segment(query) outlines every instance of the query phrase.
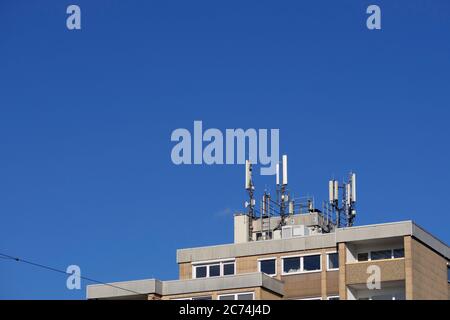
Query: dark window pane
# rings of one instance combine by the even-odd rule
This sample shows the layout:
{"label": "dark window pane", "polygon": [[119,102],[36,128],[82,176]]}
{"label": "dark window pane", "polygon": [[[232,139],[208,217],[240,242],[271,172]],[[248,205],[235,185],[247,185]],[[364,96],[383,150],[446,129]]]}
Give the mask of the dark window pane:
{"label": "dark window pane", "polygon": [[206,276],[206,270],[207,272],[206,266],[202,266],[200,267],[196,267],[196,278],[205,278]]}
{"label": "dark window pane", "polygon": [[276,271],[276,260],[274,259],[270,259],[272,260],[264,260],[260,261],[260,268],[261,272],[265,273],[269,275],[275,275]]}
{"label": "dark window pane", "polygon": [[211,277],[215,277],[220,276],[220,265],[210,265],[209,268],[209,276]]}
{"label": "dark window pane", "polygon": [[238,294],[237,296],[237,300],[253,300],[253,294],[249,293],[247,294]]}
{"label": "dark window pane", "polygon": [[308,271],[319,270],[321,269],[320,260],[320,255],[315,255],[311,256],[307,256],[303,257],[303,266],[304,271]]}
{"label": "dark window pane", "polygon": [[300,259],[299,257],[296,257],[292,258],[284,258],[283,261],[283,269],[284,273],[288,273],[299,272],[300,270]]}
{"label": "dark window pane", "polygon": [[234,295],[227,295],[223,296],[221,296],[220,295],[219,300],[235,300]]}
{"label": "dark window pane", "polygon": [[339,268],[339,258],[338,253],[332,253],[328,255],[328,265],[329,269],[335,269]]}
{"label": "dark window pane", "polygon": [[200,297],[193,297],[192,300],[212,300],[212,297],[210,296],[204,296]]}
{"label": "dark window pane", "polygon": [[382,250],[378,251],[372,251],[371,254],[371,260],[378,260],[387,259],[391,259],[391,250]]}
{"label": "dark window pane", "polygon": [[358,253],[357,257],[358,259],[358,261],[368,261],[368,253]]}
{"label": "dark window pane", "polygon": [[393,300],[393,295],[387,294],[383,295],[377,295],[372,297],[372,300]]}
{"label": "dark window pane", "polygon": [[393,254],[394,252],[394,258],[403,258],[404,256],[404,249],[394,249]]}
{"label": "dark window pane", "polygon": [[448,283],[450,283],[450,266],[447,266],[447,271],[448,279]]}
{"label": "dark window pane", "polygon": [[226,263],[226,265],[225,263],[223,267],[224,269],[224,275],[234,275],[235,271],[234,270],[234,263]]}
{"label": "dark window pane", "polygon": [[328,300],[340,300],[340,298],[336,296],[337,297],[329,297]]}

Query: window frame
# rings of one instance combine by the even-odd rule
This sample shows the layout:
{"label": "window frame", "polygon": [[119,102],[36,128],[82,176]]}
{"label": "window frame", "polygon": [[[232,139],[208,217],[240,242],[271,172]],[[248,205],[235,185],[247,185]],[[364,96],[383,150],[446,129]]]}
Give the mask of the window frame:
{"label": "window frame", "polygon": [[[394,250],[403,250],[403,255],[404,253],[404,248],[400,248],[396,247],[397,248],[387,249],[376,249],[374,250],[357,252],[356,255],[356,260],[359,264],[360,263],[375,261],[392,260],[395,259],[403,259],[406,257],[395,257],[394,254]],[[390,253],[390,258],[379,259],[375,260],[372,259],[372,252],[383,251],[387,251],[390,250],[391,254]],[[365,260],[361,261],[358,260],[358,255],[361,254],[367,254],[368,256],[368,260],[364,261]]]}
{"label": "window frame", "polygon": [[450,283],[450,263],[447,263],[447,279],[449,285]]}
{"label": "window frame", "polygon": [[[282,256],[281,259],[281,275],[284,276],[299,274],[315,273],[320,272],[321,272],[323,268],[322,267],[322,253],[310,253],[306,254],[294,255],[286,256]],[[308,256],[319,256],[320,260],[320,269],[315,270],[311,270],[305,271],[304,268],[304,260],[303,258]],[[299,258],[300,260],[300,271],[292,272],[288,272],[288,273],[284,271],[284,259],[288,259],[289,258]]]}
{"label": "window frame", "polygon": [[[226,259],[222,260],[216,260],[206,261],[196,262],[192,264],[192,279],[196,279],[217,278],[231,276],[237,275],[236,274],[236,259]],[[224,264],[234,264],[234,273],[232,274],[224,275]],[[219,269],[220,271],[218,276],[210,276],[210,266],[217,266],[215,265],[219,265]],[[196,272],[196,271],[198,267],[206,267],[206,276],[204,277],[197,277]]]}
{"label": "window frame", "polygon": [[[181,298],[175,298],[170,300],[179,301],[199,301],[203,300],[208,301],[213,300],[213,299],[212,295],[208,296],[204,295],[200,296],[196,296]],[[201,298],[211,298],[209,299],[199,299]]]}
{"label": "window frame", "polygon": [[250,294],[252,295],[252,300],[248,300],[248,301],[252,301],[255,300],[255,292],[238,292],[236,293],[228,293],[217,295],[217,300],[221,300],[220,298],[224,296],[232,296],[234,297],[233,301],[238,301],[237,297],[239,296],[237,295]]}
{"label": "window frame", "polygon": [[[339,260],[339,255],[338,251],[328,251],[330,252],[326,252],[326,258],[327,266],[326,264],[327,271],[335,271],[339,270],[340,261]],[[331,255],[332,254],[337,254],[338,256],[338,267],[336,268],[330,268],[330,264],[329,255]]]}
{"label": "window frame", "polygon": [[[265,274],[271,277],[273,277],[277,276],[278,272],[278,265],[277,267],[278,262],[278,258],[276,257],[270,257],[266,258],[261,258],[257,259],[258,268],[258,272],[264,273]],[[268,274],[262,271],[261,270],[261,262],[263,261],[267,261],[269,260],[275,260],[275,273],[273,274]]]}

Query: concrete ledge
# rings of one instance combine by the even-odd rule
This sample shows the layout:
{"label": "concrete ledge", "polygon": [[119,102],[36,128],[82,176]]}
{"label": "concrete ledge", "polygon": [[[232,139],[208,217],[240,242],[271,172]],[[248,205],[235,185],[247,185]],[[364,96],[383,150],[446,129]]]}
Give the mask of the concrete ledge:
{"label": "concrete ledge", "polygon": [[283,282],[259,272],[257,273],[241,274],[233,276],[184,280],[164,281],[153,279],[132,281],[118,282],[106,284],[92,285],[87,286],[87,299],[147,299],[147,295],[154,294],[161,296],[225,290],[234,289],[262,287],[280,295],[284,295]]}
{"label": "concrete ledge", "polygon": [[412,234],[415,238],[419,240],[436,251],[447,259],[450,260],[450,248],[443,242],[429,233],[419,226],[415,224],[413,224],[412,229]]}
{"label": "concrete ledge", "polygon": [[146,296],[150,294],[155,294],[162,295],[162,282],[158,280],[154,279],[148,279],[144,280],[129,281],[109,283],[109,285],[102,284],[94,285],[88,285],[86,289],[87,291],[87,299],[108,299],[133,297],[137,297],[140,295]]}
{"label": "concrete ledge", "polygon": [[337,229],[336,234],[336,240],[338,243],[343,242],[347,242],[367,240],[384,239],[384,238],[399,237],[408,235],[412,235],[412,228],[413,224],[412,221],[406,221],[402,222],[398,222],[381,224],[368,225],[364,226],[359,226],[344,228]]}
{"label": "concrete ledge", "polygon": [[163,296],[172,295],[205,292],[234,289],[262,287],[283,296],[283,283],[279,280],[268,276],[262,273],[250,273],[248,274],[241,274],[233,276],[229,276],[213,278],[194,279],[169,281],[163,282]]}

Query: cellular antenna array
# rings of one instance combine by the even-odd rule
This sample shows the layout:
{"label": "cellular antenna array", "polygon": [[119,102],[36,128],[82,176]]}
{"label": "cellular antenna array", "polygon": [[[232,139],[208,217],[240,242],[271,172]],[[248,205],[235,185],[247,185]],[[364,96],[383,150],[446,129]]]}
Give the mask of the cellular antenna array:
{"label": "cellular antenna array", "polygon": [[[329,180],[329,199],[328,203],[324,203],[324,211],[329,214],[335,217],[338,227],[351,226],[353,225],[356,215],[356,173],[351,172],[347,180],[340,185],[337,180]],[[338,197],[341,195],[341,199]]]}
{"label": "cellular antenna array", "polygon": [[245,188],[248,194],[248,199],[245,203],[247,222],[245,222],[247,233],[245,238],[249,241],[275,239],[279,237],[288,237],[290,233],[296,234],[332,233],[336,228],[352,226],[356,216],[356,174],[351,172],[346,181],[340,182],[334,179],[329,181],[329,192],[328,201],[324,201],[322,210],[316,209],[314,197],[306,196],[294,198],[288,188],[288,155],[283,155],[281,161],[276,164],[276,196],[274,200],[270,193],[265,189],[258,210],[256,206],[255,193],[255,187],[252,174],[252,164],[248,159],[245,164]]}

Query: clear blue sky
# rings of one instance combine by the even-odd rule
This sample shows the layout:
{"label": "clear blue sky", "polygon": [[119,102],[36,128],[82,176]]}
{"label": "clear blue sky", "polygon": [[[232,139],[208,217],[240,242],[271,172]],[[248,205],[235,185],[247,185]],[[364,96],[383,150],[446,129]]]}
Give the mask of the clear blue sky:
{"label": "clear blue sky", "polygon": [[[281,152],[289,154],[290,186],[298,195],[313,194],[319,200],[327,198],[327,179],[343,176],[351,169],[359,173],[358,225],[412,219],[444,241],[450,243],[449,218],[445,203],[449,198],[450,78],[450,4],[447,0],[373,1],[111,1],[0,1],[0,251],[62,269],[73,263],[81,267],[82,275],[106,282],[146,278],[177,279],[176,248],[233,242],[232,212],[240,210],[245,199],[243,166],[176,166],[172,164],[170,134],[175,128],[192,128],[194,120],[202,120],[206,128],[280,128]],[[66,290],[65,276],[0,258],[0,298],[84,299],[85,290]],[[369,31],[365,25],[367,5],[376,3],[382,10],[382,31]],[[66,30],[66,7],[74,2],[82,9],[82,31]],[[257,192],[274,183],[274,177],[256,177]]]}

